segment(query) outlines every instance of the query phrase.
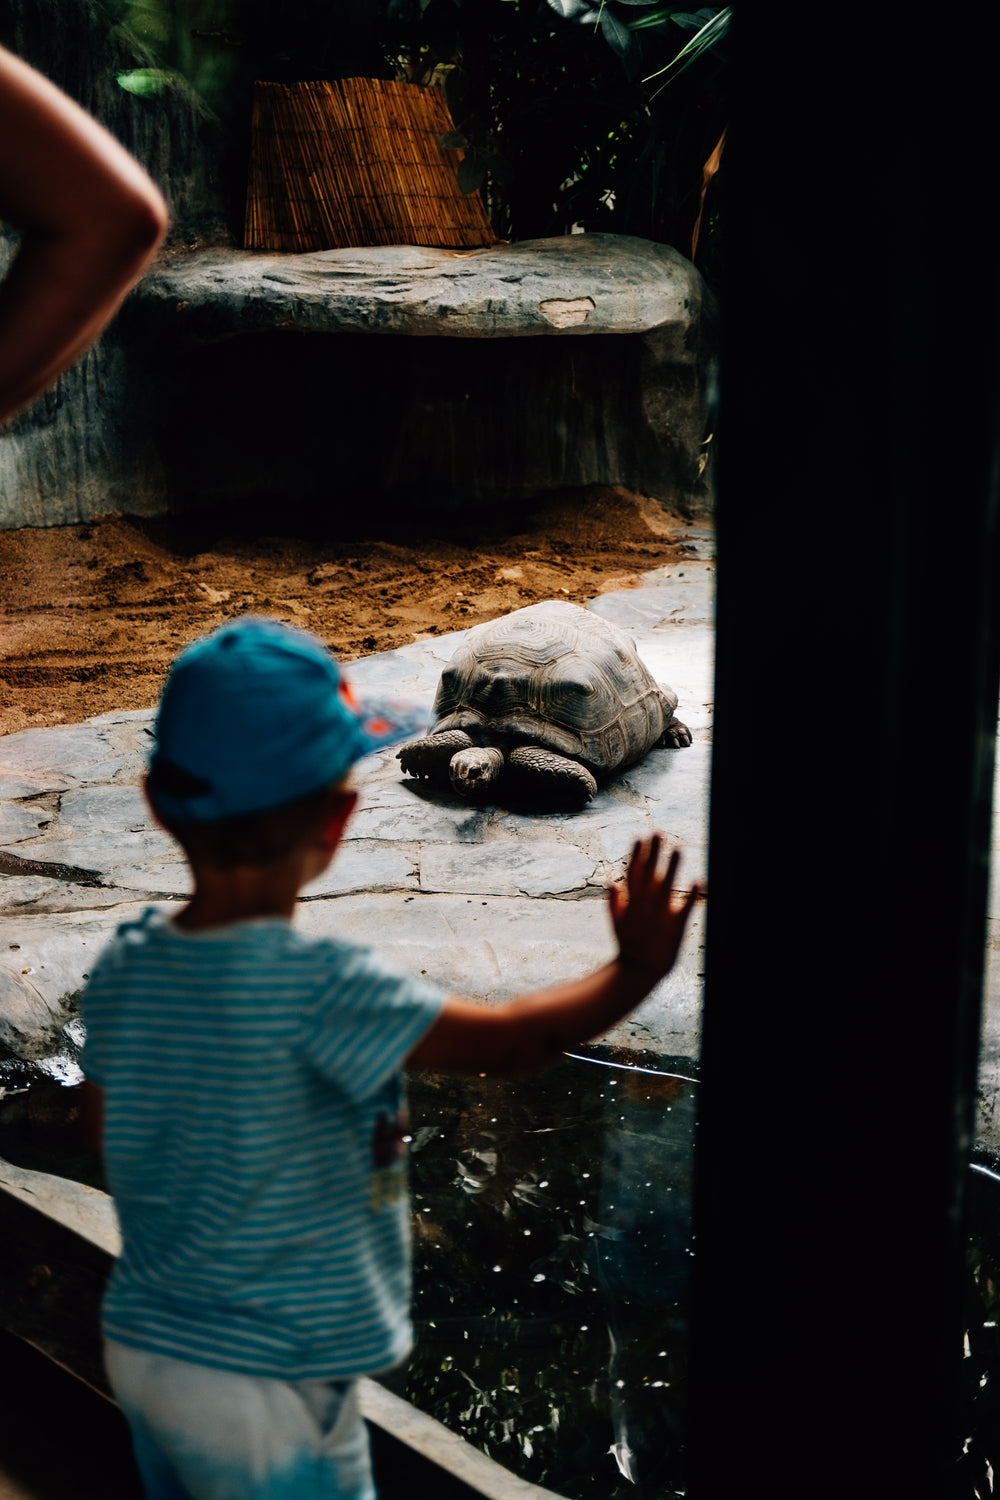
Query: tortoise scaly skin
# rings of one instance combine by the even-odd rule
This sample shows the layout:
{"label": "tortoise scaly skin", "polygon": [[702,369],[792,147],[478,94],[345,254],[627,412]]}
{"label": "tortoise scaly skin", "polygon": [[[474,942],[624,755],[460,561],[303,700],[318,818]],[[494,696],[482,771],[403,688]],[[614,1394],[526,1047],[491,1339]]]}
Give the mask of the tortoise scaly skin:
{"label": "tortoise scaly skin", "polygon": [[431,734],[402,748],[397,755],[404,773],[451,786],[464,798],[482,798],[502,783],[512,783],[544,809],[582,806],[593,797],[599,784],[640,759],[655,746],[683,747],[691,743],[690,731],[674,716],[678,696],[654,681],[625,632],[592,613],[568,602],[547,600],[471,630],[442,674],[434,705],[437,721]]}

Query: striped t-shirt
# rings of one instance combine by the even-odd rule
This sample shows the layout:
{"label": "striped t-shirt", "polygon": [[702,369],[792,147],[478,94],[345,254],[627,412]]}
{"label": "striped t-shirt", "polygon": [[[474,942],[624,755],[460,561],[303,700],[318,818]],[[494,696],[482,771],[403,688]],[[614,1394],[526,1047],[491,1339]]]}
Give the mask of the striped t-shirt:
{"label": "striped t-shirt", "polygon": [[224,1369],[285,1379],[349,1378],[386,1367],[404,1355],[410,1343],[408,1211],[400,1065],[440,1012],[442,997],[433,987],[388,969],[369,951],[336,939],[305,939],[280,917],[185,933],[152,909],[139,920],[122,926],[96,966],[84,997],[84,1070],[105,1092],[105,1166],[121,1222],[123,1249],[104,1300],[104,1332],[120,1343]]}

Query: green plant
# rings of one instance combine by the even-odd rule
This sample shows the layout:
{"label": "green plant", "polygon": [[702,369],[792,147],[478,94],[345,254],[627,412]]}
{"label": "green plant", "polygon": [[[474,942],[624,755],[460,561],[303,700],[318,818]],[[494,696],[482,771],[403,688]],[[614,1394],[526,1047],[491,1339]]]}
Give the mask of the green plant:
{"label": "green plant", "polygon": [[[727,123],[725,33],[729,10],[684,11],[643,0],[299,0],[294,7],[267,0],[104,0],[110,20],[140,47],[146,59],[119,80],[126,90],[153,95],[182,77],[237,139],[248,129],[252,80],[292,81],[341,76],[395,76],[445,87],[455,129],[447,144],[464,150],[460,181],[465,191],[482,191],[499,237],[523,239],[568,232],[573,227],[638,235],[671,243],[688,254],[700,206],[702,170]],[[711,266],[713,236],[703,232],[699,266]]]}
{"label": "green plant", "polygon": [[668,242],[689,253],[701,205],[703,171],[727,124],[725,35],[729,9],[688,12],[640,0],[393,0],[390,9],[408,76],[444,80],[456,129],[452,142],[465,146],[464,186],[485,189],[494,226],[502,236],[522,239],[579,228],[633,234]]}

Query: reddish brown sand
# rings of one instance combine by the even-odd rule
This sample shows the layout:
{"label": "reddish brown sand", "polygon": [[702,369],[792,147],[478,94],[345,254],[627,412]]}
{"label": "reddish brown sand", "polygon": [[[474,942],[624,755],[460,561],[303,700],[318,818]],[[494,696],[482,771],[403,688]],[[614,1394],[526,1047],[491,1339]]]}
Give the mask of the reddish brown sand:
{"label": "reddish brown sand", "polygon": [[676,562],[685,526],[654,501],[612,488],[560,493],[514,523],[517,534],[499,535],[482,522],[477,533],[449,533],[439,524],[431,537],[389,530],[334,539],[262,533],[213,525],[110,517],[85,525],[0,532],[0,733],[76,721],[106,711],[148,707],[155,702],[166,670],[180,646],[226,619],[247,611],[267,613],[313,630],[344,660],[397,647],[429,634],[446,633],[552,596],[583,603],[604,591],[637,586],[639,573]]}

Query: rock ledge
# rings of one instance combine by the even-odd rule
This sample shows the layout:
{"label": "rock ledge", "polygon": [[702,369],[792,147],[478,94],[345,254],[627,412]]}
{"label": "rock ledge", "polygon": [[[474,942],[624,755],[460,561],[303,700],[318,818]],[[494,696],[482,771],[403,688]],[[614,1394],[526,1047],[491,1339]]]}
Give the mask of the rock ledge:
{"label": "rock ledge", "polygon": [[701,316],[704,288],[697,270],[673,248],[632,237],[599,234],[566,236],[464,251],[402,246],[334,250],[303,254],[271,254],[221,247],[174,255],[145,277],[132,302],[136,314],[159,302],[169,309],[174,335],[184,342],[204,342],[265,329],[294,327],[317,332],[359,332],[478,338],[605,333],[642,333],[670,326],[688,327]]}

